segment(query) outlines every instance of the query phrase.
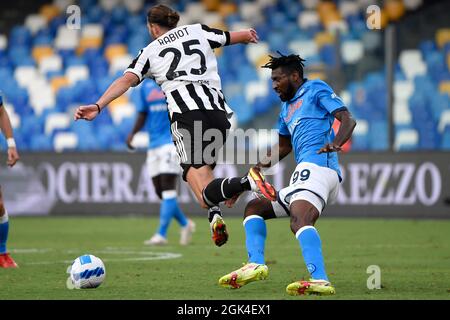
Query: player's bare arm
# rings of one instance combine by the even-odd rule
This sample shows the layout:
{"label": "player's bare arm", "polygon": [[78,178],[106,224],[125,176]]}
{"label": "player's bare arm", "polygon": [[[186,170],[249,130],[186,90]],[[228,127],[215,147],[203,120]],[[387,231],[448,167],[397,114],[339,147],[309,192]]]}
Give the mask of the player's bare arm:
{"label": "player's bare arm", "polygon": [[123,76],[115,80],[108,88],[105,92],[95,104],[92,104],[78,107],[75,112],[74,120],[84,119],[90,121],[94,119],[100,112],[104,107],[125,93],[130,87],[135,86],[140,82],[138,76],[130,72],[126,72]]}
{"label": "player's bare arm", "polygon": [[292,146],[290,136],[279,135],[279,143],[275,145],[269,149],[267,154],[256,166],[260,168],[268,168],[274,165],[288,155],[292,150]]}
{"label": "player's bare arm", "polygon": [[243,44],[253,43],[257,43],[259,39],[258,35],[254,29],[247,29],[249,30],[234,31],[230,32],[230,44],[245,43]]}
{"label": "player's bare arm", "polygon": [[8,149],[7,150],[8,159],[6,164],[12,168],[19,159],[19,155],[16,146],[13,135],[13,131],[8,114],[5,108],[0,104],[0,129],[4,134],[7,140]]}
{"label": "player's bare arm", "polygon": [[356,125],[356,121],[348,110],[344,110],[336,113],[334,117],[340,121],[340,126],[338,131],[333,142],[327,144],[316,153],[332,152],[336,152],[341,151],[342,147],[348,140],[351,136],[354,129]]}
{"label": "player's bare arm", "polygon": [[135,149],[132,144],[132,142],[134,135],[138,132],[144,127],[148,114],[144,112],[139,112],[138,116],[136,120],[133,128],[127,138],[126,143],[129,149],[133,150]]}

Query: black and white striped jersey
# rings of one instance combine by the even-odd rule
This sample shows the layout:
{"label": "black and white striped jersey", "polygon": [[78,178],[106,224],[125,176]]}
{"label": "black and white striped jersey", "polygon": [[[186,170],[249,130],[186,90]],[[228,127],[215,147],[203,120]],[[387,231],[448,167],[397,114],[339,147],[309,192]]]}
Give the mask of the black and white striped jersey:
{"label": "black and white striped jersey", "polygon": [[178,26],[151,42],[148,46],[141,50],[125,72],[131,72],[138,76],[141,82],[145,77],[154,79],[160,85],[166,96],[170,116],[174,113],[182,113],[192,110],[223,110],[229,115],[233,113],[226,102],[221,87],[221,82],[218,72],[217,61],[213,49],[230,44],[230,36],[229,32],[216,29],[200,24]]}

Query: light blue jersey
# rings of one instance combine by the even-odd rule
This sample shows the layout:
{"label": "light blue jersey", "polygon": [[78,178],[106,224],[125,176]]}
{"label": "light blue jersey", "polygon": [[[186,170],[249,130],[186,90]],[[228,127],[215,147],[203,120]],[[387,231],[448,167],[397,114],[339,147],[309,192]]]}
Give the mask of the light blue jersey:
{"label": "light blue jersey", "polygon": [[343,102],[324,81],[318,80],[305,80],[306,82],[298,89],[294,97],[289,101],[283,102],[279,118],[279,134],[285,136],[290,136],[295,156],[296,162],[310,162],[321,166],[330,168],[336,171],[341,178],[341,174],[338,163],[338,157],[336,152],[317,154],[317,151],[327,143],[331,143],[334,139],[334,133],[332,126],[334,119],[334,113],[346,109]]}
{"label": "light blue jersey", "polygon": [[166,144],[173,144],[171,136],[167,105],[165,96],[158,85],[152,79],[148,79],[142,83],[140,90],[140,102],[137,106],[137,111],[147,113],[147,118],[146,125],[149,136],[150,136],[149,149],[153,149]]}

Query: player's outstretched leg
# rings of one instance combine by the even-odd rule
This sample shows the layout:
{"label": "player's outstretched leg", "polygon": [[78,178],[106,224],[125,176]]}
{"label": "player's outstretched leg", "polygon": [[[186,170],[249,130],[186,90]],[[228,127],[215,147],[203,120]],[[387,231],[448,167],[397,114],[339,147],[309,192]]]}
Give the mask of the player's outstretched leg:
{"label": "player's outstretched leg", "polygon": [[308,295],[312,294],[321,295],[331,295],[336,293],[335,289],[329,281],[325,269],[321,240],[319,234],[314,225],[319,216],[319,212],[324,208],[320,204],[322,203],[318,197],[307,191],[301,191],[297,195],[297,200],[291,202],[291,230],[295,232],[295,236],[298,240],[307,269],[312,277],[309,281],[299,281],[289,284],[286,289],[286,292],[291,295]]}
{"label": "player's outstretched leg", "polygon": [[276,201],[276,190],[271,184],[265,181],[265,178],[260,169],[256,167],[249,168],[248,174],[242,177],[226,178],[221,178],[215,179],[208,184],[203,191],[203,200],[209,207],[216,206],[222,202],[228,202],[227,206],[230,206],[236,202],[239,196],[246,191],[253,191],[267,199],[272,201]]}
{"label": "player's outstretched leg", "polygon": [[231,288],[235,289],[254,281],[263,280],[268,277],[268,268],[265,264],[264,249],[265,251],[265,242],[267,234],[266,224],[263,216],[267,218],[273,218],[274,216],[271,203],[265,199],[253,199],[247,206],[245,212],[245,218],[243,222],[246,236],[246,245],[248,256],[248,263],[242,267],[224,276],[219,279],[219,285],[223,287]]}

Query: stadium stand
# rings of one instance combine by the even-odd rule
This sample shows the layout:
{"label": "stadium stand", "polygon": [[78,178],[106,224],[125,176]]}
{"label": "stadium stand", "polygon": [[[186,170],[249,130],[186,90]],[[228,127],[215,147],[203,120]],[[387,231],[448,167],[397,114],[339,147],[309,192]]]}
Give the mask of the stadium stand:
{"label": "stadium stand", "polygon": [[[71,117],[76,106],[95,101],[114,79],[121,75],[138,51],[150,41],[146,26],[145,9],[153,3],[142,0],[83,0],[25,1],[22,6],[20,12],[11,13],[12,8],[5,8],[10,18],[1,20],[4,33],[0,35],[0,87],[5,95],[6,105],[12,116],[15,133],[21,150],[125,150],[125,136],[133,122],[136,95],[133,90],[111,104],[93,124],[72,123]],[[320,78],[330,82],[347,103],[358,122],[351,150],[387,150],[389,146],[388,135],[387,92],[384,65],[383,28],[394,23],[403,33],[408,26],[416,23],[414,12],[432,8],[435,1],[409,0],[384,0],[381,12],[381,30],[368,30],[366,23],[365,9],[372,1],[266,0],[245,1],[185,0],[167,2],[182,13],[180,24],[199,22],[216,27],[233,30],[244,27],[254,27],[261,38],[257,45],[227,47],[216,51],[225,95],[236,114],[238,125],[243,128],[264,126],[275,127],[274,115],[279,104],[278,97],[272,92],[269,71],[260,68],[275,51],[298,53],[306,59],[307,78]],[[399,151],[418,150],[450,149],[450,27],[446,21],[445,10],[441,8],[441,13],[433,12],[435,24],[428,22],[429,28],[413,39],[399,39],[395,75],[393,108],[395,132],[394,149]],[[72,4],[79,5],[81,14],[80,29],[68,29],[66,8]],[[102,135],[91,135],[93,141],[87,142],[84,136],[101,131]],[[144,146],[149,137],[139,136],[140,145]],[[0,146],[5,149],[6,143],[1,140]]]}

